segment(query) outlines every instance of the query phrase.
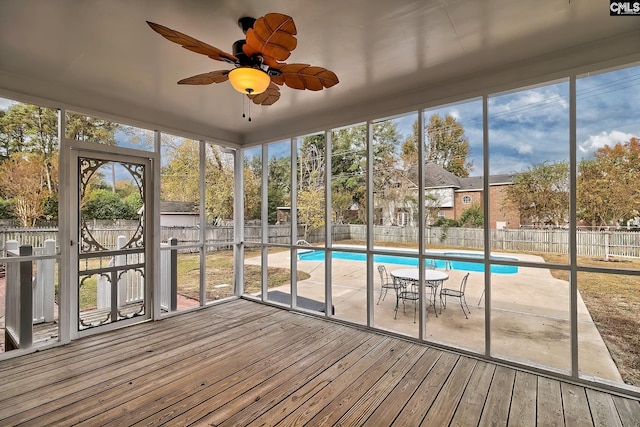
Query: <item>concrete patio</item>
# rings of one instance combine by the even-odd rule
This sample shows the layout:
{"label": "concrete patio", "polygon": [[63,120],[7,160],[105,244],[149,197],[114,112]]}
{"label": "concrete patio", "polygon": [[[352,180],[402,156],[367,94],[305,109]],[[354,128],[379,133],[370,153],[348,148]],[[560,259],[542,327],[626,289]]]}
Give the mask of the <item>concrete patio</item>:
{"label": "concrete patio", "polygon": [[[548,269],[520,267],[517,274],[492,274],[491,344],[492,355],[535,366],[541,366],[569,374],[571,361],[569,309],[570,305],[569,283],[552,277]],[[470,272],[466,294],[471,313],[466,320],[457,299],[451,299],[441,314],[439,300],[436,306],[437,318],[433,306],[428,306],[425,336],[426,340],[485,354],[485,323],[484,272]],[[332,300],[337,318],[366,326],[366,262],[332,259]],[[580,295],[578,295],[578,338],[581,349],[580,373],[620,383],[622,378]],[[414,309],[409,301],[404,311],[401,303],[395,320],[396,295],[391,290],[378,305],[374,305],[374,327],[418,338],[419,322],[413,323]],[[298,296],[324,301],[325,265],[324,261],[298,261],[298,269],[311,274],[309,279],[297,281]],[[268,262],[270,267],[290,268],[290,251],[269,254]],[[444,282],[444,287],[458,288],[466,271],[448,270],[449,279]],[[542,262],[539,256],[517,254],[521,261]],[[379,297],[380,279],[375,270],[375,302]],[[388,272],[406,266],[385,263]],[[245,259],[246,263],[260,263],[260,257]],[[290,293],[289,284],[275,289]]]}

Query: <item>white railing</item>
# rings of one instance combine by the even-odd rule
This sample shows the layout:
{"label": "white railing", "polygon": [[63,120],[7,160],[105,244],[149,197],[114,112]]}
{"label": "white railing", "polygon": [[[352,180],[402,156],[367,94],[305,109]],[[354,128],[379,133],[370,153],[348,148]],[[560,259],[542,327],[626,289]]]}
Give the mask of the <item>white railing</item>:
{"label": "white railing", "polygon": [[[177,310],[177,250],[173,249],[174,250],[161,250],[160,254],[161,262],[161,278],[160,276],[161,284],[160,294],[161,296],[161,309],[168,311],[173,311]],[[178,242],[176,238],[171,238],[165,243],[161,243],[161,247],[165,247],[176,246]]]}
{"label": "white railing", "polygon": [[[30,347],[33,343],[33,324],[48,322],[54,322],[55,292],[55,268],[56,242],[52,240],[45,240],[43,248],[34,248],[30,245],[19,246],[17,240],[8,240],[6,244],[6,253],[8,258],[18,257],[26,259],[7,262],[5,284],[5,303],[6,307],[5,320],[5,341],[7,349]],[[33,256],[44,256],[44,259],[36,259],[36,274],[34,278]]]}
{"label": "white railing", "polygon": [[[136,269],[125,269],[129,263],[128,257],[136,257],[135,264],[143,261],[144,254],[122,254],[114,256],[108,264],[106,268],[119,267],[125,267],[120,271],[116,271],[115,278],[117,282],[117,301],[119,307],[127,304],[144,301],[145,291],[145,280],[144,273]],[[112,287],[111,280],[105,275],[99,275],[97,281],[97,309],[111,308],[111,295]],[[117,236],[117,249],[123,249],[128,241],[128,236]]]}
{"label": "white railing", "polygon": [[[55,259],[49,257],[48,259],[36,260],[36,276],[31,278],[33,299],[32,304],[32,311],[33,323],[53,322],[54,318],[55,284]],[[49,239],[44,241],[44,246],[39,248],[31,248],[31,252],[27,255],[39,255],[52,256],[56,254],[56,241]],[[7,251],[13,256],[19,256],[20,248],[17,240],[7,241]],[[15,271],[19,269],[19,263],[10,263],[7,267],[7,285],[11,282],[10,277],[17,277]],[[14,292],[17,286],[7,286],[7,293]],[[31,247],[23,244],[22,248]]]}

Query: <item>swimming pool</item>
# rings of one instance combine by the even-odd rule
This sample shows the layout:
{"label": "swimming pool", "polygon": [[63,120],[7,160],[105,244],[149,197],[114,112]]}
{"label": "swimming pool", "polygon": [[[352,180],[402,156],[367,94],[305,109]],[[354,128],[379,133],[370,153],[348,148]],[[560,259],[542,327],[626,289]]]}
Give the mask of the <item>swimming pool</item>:
{"label": "swimming pool", "polygon": [[[484,265],[482,262],[483,255],[466,253],[452,252],[442,252],[441,255],[452,256],[460,256],[478,258],[479,262],[435,260],[427,259],[427,263],[435,263],[435,268],[445,269],[447,261],[449,264],[449,269],[476,272],[484,272]],[[419,261],[415,257],[374,254],[374,263],[392,264],[412,266],[417,266]],[[333,251],[332,254],[333,259],[337,259],[359,261],[366,261],[366,254],[351,252]],[[312,250],[312,251],[299,252],[298,259],[305,261],[324,261],[325,251]],[[498,274],[514,274],[518,272],[518,266],[491,264],[491,272]],[[516,258],[496,256],[492,256],[491,259],[516,261]]]}

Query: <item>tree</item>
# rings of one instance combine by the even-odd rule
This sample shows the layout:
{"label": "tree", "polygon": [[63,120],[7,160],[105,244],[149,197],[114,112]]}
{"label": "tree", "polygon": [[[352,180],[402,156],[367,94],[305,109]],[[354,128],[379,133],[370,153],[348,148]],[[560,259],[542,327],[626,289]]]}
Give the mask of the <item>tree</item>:
{"label": "tree", "polygon": [[35,225],[37,219],[42,216],[44,208],[44,201],[50,194],[44,185],[45,177],[41,155],[16,152],[11,157],[0,164],[0,188],[4,197],[11,199],[15,217],[20,220],[22,227],[31,227]]}
{"label": "tree", "polygon": [[363,223],[366,218],[366,150],[366,129],[363,125],[334,130],[332,134],[331,173],[332,209],[334,218],[337,223],[352,222],[351,218],[345,214],[354,204],[359,208],[357,222]]}
{"label": "tree", "polygon": [[9,201],[4,200],[0,199],[0,219],[10,219],[14,218],[12,203]]}
{"label": "tree", "polygon": [[549,224],[560,225],[567,221],[568,217],[569,195],[569,167],[566,161],[551,163],[546,162],[530,167],[528,171],[519,174],[515,177],[512,185],[506,187],[506,201],[514,204],[519,210],[521,218],[537,226]]}
{"label": "tree", "polygon": [[308,241],[308,235],[310,232],[318,229],[325,225],[324,204],[324,189],[309,189],[300,190],[297,195],[297,208],[298,224],[302,225],[304,230],[302,238]]}
{"label": "tree", "polygon": [[[358,208],[358,215],[357,222],[364,223],[367,217],[366,206],[366,127],[362,125],[337,130],[332,133],[332,208],[337,222],[352,221],[343,214],[355,204]],[[374,124],[372,139],[373,175],[374,189],[380,203],[387,203],[393,195],[385,192],[390,182],[394,182],[396,173],[395,166],[396,159],[395,150],[399,144],[400,136],[395,122],[389,120]]]}
{"label": "tree", "polygon": [[582,160],[578,166],[577,193],[579,218],[589,222],[595,226],[603,226],[616,225],[633,217],[640,215],[640,187],[637,180],[640,175],[640,139],[632,138],[623,144],[619,143],[612,147],[606,146],[597,150],[593,160]]}
{"label": "tree", "polygon": [[[467,161],[470,149],[468,140],[464,133],[462,125],[451,115],[446,115],[443,120],[439,114],[433,114],[425,125],[426,132],[425,139],[424,157],[426,162],[430,162],[441,166],[446,170],[460,177],[468,177],[473,165],[472,163]],[[418,159],[419,121],[413,123],[413,134],[402,144],[401,155],[405,162],[412,164],[417,164]]]}
{"label": "tree", "polygon": [[129,200],[129,204],[116,193],[105,189],[96,189],[85,194],[85,199],[82,204],[82,215],[84,219],[111,220],[123,219],[132,220],[140,218],[137,209],[138,201],[134,198]]}
{"label": "tree", "polygon": [[178,142],[170,143],[166,151],[166,156],[167,164],[161,168],[161,199],[165,201],[175,201],[192,202],[200,200],[199,171],[199,142],[189,139],[185,139]]}
{"label": "tree", "polygon": [[[166,152],[167,164],[162,168],[161,199],[167,201],[175,201],[192,202],[200,200],[200,142],[187,139],[181,139],[177,141],[171,141]],[[233,219],[234,195],[234,177],[233,160],[224,156],[217,145],[208,145],[204,161],[205,179],[205,214],[209,223],[216,224]]]}
{"label": "tree", "polygon": [[297,206],[298,224],[302,224],[304,231],[302,238],[307,241],[309,233],[324,226],[325,222],[325,159],[324,155],[325,143],[324,134],[305,137],[300,146],[298,156],[298,181]]}
{"label": "tree", "polygon": [[213,224],[220,224],[225,220],[232,220],[234,212],[234,174],[233,159],[223,155],[219,147],[215,145],[209,145],[210,149],[207,152],[205,167],[205,179],[206,183],[205,190],[205,211],[209,222]]}
{"label": "tree", "polygon": [[290,205],[291,165],[290,167],[291,160],[290,156],[285,156],[281,157],[271,157],[268,162],[268,193],[267,197],[268,211],[268,224],[275,224],[278,220],[277,214],[278,207]]}
{"label": "tree", "polygon": [[244,217],[245,221],[250,220],[257,220],[261,219],[261,202],[262,164],[260,154],[257,154],[251,159],[244,158]]}
{"label": "tree", "polygon": [[83,115],[68,113],[66,116],[66,129],[65,134],[67,138],[83,141],[111,145],[116,145],[115,135],[115,131],[120,128],[120,124],[101,119]]}
{"label": "tree", "polygon": [[474,203],[468,208],[463,211],[458,220],[459,227],[482,228],[484,224],[484,215],[483,211],[479,205]]}
{"label": "tree", "polygon": [[27,151],[29,128],[29,112],[26,104],[16,104],[9,107],[0,117],[0,155],[2,159],[9,159],[15,153]]}

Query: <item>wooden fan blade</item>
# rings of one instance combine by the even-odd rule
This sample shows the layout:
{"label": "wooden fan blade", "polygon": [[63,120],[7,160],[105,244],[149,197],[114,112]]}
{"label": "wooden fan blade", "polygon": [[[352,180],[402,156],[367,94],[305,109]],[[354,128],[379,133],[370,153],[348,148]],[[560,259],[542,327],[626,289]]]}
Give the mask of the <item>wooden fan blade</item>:
{"label": "wooden fan blade", "polygon": [[290,55],[291,51],[295,49],[297,45],[297,40],[294,36],[297,32],[293,19],[289,16],[277,13],[270,13],[256,20],[252,28],[246,32],[246,43],[243,47],[244,52],[249,58],[257,54],[261,54],[269,66],[278,61],[285,61]]}
{"label": "wooden fan blade", "polygon": [[223,61],[235,64],[240,61],[233,55],[179,32],[158,24],[152,22],[146,21],[153,30],[167,39],[179,45],[188,50],[205,55],[212,59]]}
{"label": "wooden fan blade", "polygon": [[282,75],[272,77],[272,82],[280,85],[285,84],[294,89],[304,90],[305,89],[316,91],[331,87],[339,82],[338,78],[335,73],[322,67],[315,66],[311,66],[307,64],[284,64],[278,68]]}
{"label": "wooden fan blade", "polygon": [[267,105],[271,105],[277,101],[280,97],[280,91],[278,87],[272,81],[268,88],[263,92],[259,94],[255,95],[246,95],[256,104],[265,106]]}
{"label": "wooden fan blade", "polygon": [[181,80],[177,82],[178,84],[201,85],[205,85],[215,83],[221,83],[227,81],[230,70],[219,70],[214,72],[205,73],[197,75],[187,78]]}

